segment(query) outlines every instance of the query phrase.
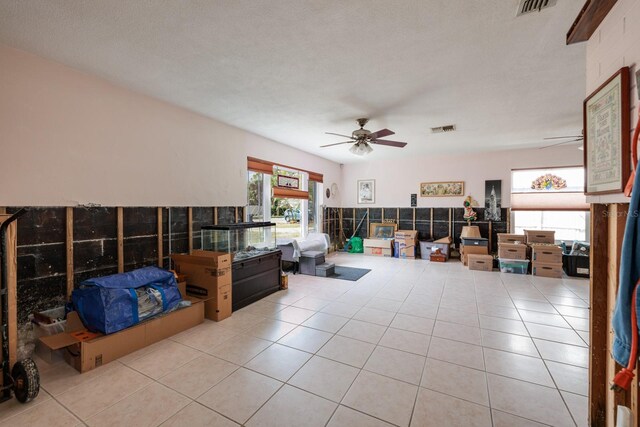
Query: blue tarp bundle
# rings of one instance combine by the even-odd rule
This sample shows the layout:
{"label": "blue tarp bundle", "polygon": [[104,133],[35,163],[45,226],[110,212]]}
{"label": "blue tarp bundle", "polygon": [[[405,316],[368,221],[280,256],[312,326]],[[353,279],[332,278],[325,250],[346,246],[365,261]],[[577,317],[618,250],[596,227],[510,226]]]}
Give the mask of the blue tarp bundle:
{"label": "blue tarp bundle", "polygon": [[131,272],[90,279],[81,283],[80,288],[73,291],[72,296],[73,306],[88,329],[108,334],[133,326],[142,320],[139,304],[141,295],[146,299],[149,291],[152,297],[156,295],[161,297],[161,312],[172,310],[181,301],[181,297],[174,274],[157,267],[146,267]]}

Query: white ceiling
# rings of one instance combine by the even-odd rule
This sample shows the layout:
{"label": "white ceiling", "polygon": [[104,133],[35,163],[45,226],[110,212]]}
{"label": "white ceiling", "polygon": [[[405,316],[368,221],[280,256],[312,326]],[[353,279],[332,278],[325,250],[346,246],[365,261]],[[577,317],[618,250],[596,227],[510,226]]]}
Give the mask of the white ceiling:
{"label": "white ceiling", "polygon": [[[441,153],[543,146],[542,137],[580,133],[582,100],[585,94],[585,44],[565,46],[565,36],[584,0],[560,0],[555,7],[516,18],[518,0],[346,0],[271,0],[188,0],[178,1],[143,0],[0,0],[0,42],[29,51],[104,77],[109,80],[269,138],[342,163],[364,160],[348,152],[348,146],[320,149],[320,145],[341,141],[339,137],[324,135],[325,131],[350,134],[356,127],[355,118],[371,117],[367,128],[373,131],[387,127],[397,132],[391,139],[409,142],[405,149],[378,147],[365,160]],[[456,123],[457,132],[433,135],[428,128]]]}

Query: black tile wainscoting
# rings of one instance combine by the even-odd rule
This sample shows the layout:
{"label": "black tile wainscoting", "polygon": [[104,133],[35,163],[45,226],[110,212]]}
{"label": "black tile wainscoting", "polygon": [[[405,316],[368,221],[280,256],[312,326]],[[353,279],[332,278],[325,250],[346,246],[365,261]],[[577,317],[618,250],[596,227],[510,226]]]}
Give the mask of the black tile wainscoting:
{"label": "black tile wainscoting", "polygon": [[[335,248],[340,248],[352,235],[360,222],[364,218],[356,235],[363,238],[368,237],[368,224],[390,220],[397,223],[399,229],[417,229],[419,240],[437,239],[449,236],[453,236],[456,247],[460,244],[460,235],[462,228],[468,224],[463,218],[464,208],[460,207],[442,208],[416,208],[398,207],[370,208],[359,207],[355,208],[324,208],[323,230],[330,235],[331,241]],[[508,208],[502,208],[502,221],[484,221],[484,208],[473,208],[478,214],[479,221],[474,221],[471,225],[479,226],[482,237],[489,238],[489,232],[491,228],[491,243],[493,252],[497,251],[497,233],[506,233],[509,229],[509,217],[510,213]]]}
{"label": "black tile wainscoting", "polygon": [[[67,207],[32,207],[18,222],[18,281],[17,285],[18,319],[21,325],[27,322],[28,315],[34,312],[53,308],[65,304],[67,288]],[[73,240],[73,286],[89,278],[118,273],[118,207],[75,207],[70,209],[72,214]],[[191,222],[192,249],[201,249],[200,229],[203,225],[241,222],[244,216],[244,207],[172,207],[161,208],[162,248],[163,259],[162,266],[169,267],[169,255],[175,253],[187,253],[189,249],[189,223]],[[159,265],[158,224],[158,207],[124,207],[122,211],[122,234],[123,248],[121,260],[124,272],[150,265]],[[8,206],[7,213],[13,213],[20,208]]]}

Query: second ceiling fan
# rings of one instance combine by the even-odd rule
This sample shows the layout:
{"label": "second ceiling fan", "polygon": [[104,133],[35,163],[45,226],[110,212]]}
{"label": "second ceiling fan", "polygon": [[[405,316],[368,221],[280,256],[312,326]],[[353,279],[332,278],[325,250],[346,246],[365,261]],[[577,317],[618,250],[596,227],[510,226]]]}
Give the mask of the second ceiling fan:
{"label": "second ceiling fan", "polygon": [[353,144],[349,151],[357,155],[364,155],[374,151],[369,144],[383,145],[400,148],[406,147],[407,143],[403,142],[378,139],[395,134],[396,133],[388,129],[383,129],[376,132],[372,132],[364,128],[369,119],[365,118],[360,118],[356,120],[361,129],[353,131],[351,136],[329,132],[326,132],[326,134],[350,138],[350,141],[346,141],[342,142],[324,145],[321,148],[345,144]]}

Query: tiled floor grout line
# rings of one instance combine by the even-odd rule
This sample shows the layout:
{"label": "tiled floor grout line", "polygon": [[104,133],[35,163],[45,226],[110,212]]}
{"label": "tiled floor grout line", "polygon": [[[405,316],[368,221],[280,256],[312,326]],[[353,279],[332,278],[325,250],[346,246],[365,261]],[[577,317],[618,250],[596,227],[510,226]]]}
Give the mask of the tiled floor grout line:
{"label": "tiled floor grout line", "polygon": [[[559,389],[558,385],[550,370],[537,345],[534,339],[532,339],[533,344],[538,352],[548,374],[555,387],[555,388],[572,420],[577,427],[578,425],[573,414]],[[518,312],[521,318],[522,323],[523,323],[525,328],[531,337],[531,334],[519,311]],[[531,284],[535,287],[535,284]]]}
{"label": "tiled floor grout line", "polygon": [[[413,419],[419,393],[421,389],[427,389],[431,390],[428,386],[424,387],[421,385],[426,371],[426,365],[428,361],[433,337],[434,329],[436,322],[447,322],[458,325],[463,325],[462,323],[446,320],[437,320],[440,310],[446,308],[441,306],[442,301],[444,296],[447,295],[448,284],[458,281],[464,282],[469,280],[469,276],[463,274],[450,266],[446,266],[448,267],[444,275],[440,269],[436,276],[431,276],[425,275],[428,269],[424,268],[419,272],[412,272],[412,274],[404,275],[402,279],[398,281],[398,284],[404,285],[410,280],[412,281],[412,286],[407,290],[405,286],[398,287],[404,296],[402,301],[386,298],[392,301],[396,301],[400,303],[398,306],[394,304],[395,309],[391,310],[387,310],[372,306],[374,307],[369,306],[375,298],[385,298],[387,297],[378,297],[379,294],[385,290],[389,291],[390,287],[395,286],[391,284],[395,279],[394,279],[393,273],[385,273],[384,277],[388,276],[383,285],[379,285],[379,279],[375,279],[377,290],[373,293],[359,292],[366,288],[355,285],[350,286],[346,291],[342,292],[338,295],[336,291],[334,299],[326,300],[330,302],[319,309],[311,309],[293,305],[305,298],[309,298],[324,299],[320,297],[316,297],[314,293],[320,291],[316,283],[304,284],[294,298],[287,299],[288,305],[278,301],[265,301],[272,304],[280,304],[285,306],[281,311],[289,307],[293,307],[298,309],[312,311],[313,314],[300,323],[287,322],[270,316],[275,316],[275,313],[268,315],[249,312],[248,313],[261,318],[264,318],[257,323],[260,323],[266,320],[276,320],[291,324],[295,328],[273,341],[269,338],[269,345],[263,349],[246,362],[245,365],[250,362],[275,344],[277,344],[310,354],[312,356],[300,366],[296,370],[285,382],[274,378],[274,380],[283,383],[247,420],[247,422],[251,419],[277,394],[282,390],[285,384],[298,390],[301,390],[314,396],[330,401],[336,405],[332,413],[327,420],[325,425],[329,424],[340,406],[345,406],[355,411],[377,419],[384,420],[362,411],[343,404],[344,399],[352,388],[357,379],[363,372],[372,372],[376,375],[416,387],[416,384],[405,381],[383,374],[381,374],[364,368],[378,347],[389,348],[398,351],[410,354],[417,354],[392,347],[387,347],[379,343],[390,329],[395,329],[415,333],[430,337],[425,356],[419,355],[425,359],[417,386],[416,395],[411,409],[410,420]],[[371,325],[382,326],[385,328],[383,333],[379,339],[374,343],[362,340],[356,338],[346,337],[345,338],[374,345],[373,350],[368,356],[361,368],[357,368],[358,372],[340,400],[340,402],[336,402],[294,385],[288,383],[293,377],[305,367],[313,357],[319,357],[339,363],[344,363],[317,354],[319,353],[324,346],[336,336],[342,336],[338,334],[350,320],[356,320]],[[399,314],[406,314],[408,316],[415,316],[411,314],[401,313],[400,312],[404,303],[408,303],[410,295],[418,296],[423,293],[413,292],[417,290],[436,289],[429,286],[418,285],[423,281],[427,281],[433,278],[436,282],[439,293],[435,318],[416,316],[429,321],[432,322],[431,334],[425,334],[400,327],[395,326],[391,326]],[[299,327],[299,326],[328,333],[330,335],[323,345],[318,348],[315,353],[307,351],[278,342]],[[565,407],[574,423],[575,423],[574,415],[569,408],[560,390],[547,365],[547,361],[543,359],[539,349],[531,334],[527,323],[536,324],[552,327],[558,327],[553,325],[547,325],[543,323],[533,322],[527,322],[525,323],[519,308],[513,306],[518,314],[519,321],[524,325],[528,334],[528,338],[532,341],[540,358],[543,362],[548,373],[552,379],[555,387],[546,386],[533,382],[510,377],[508,375],[498,374],[492,374],[500,377],[509,378],[525,383],[535,384],[535,385],[551,389],[555,389],[560,394]],[[303,325],[303,324],[318,313],[322,313],[333,316],[336,316],[347,320],[347,322],[334,332],[330,332],[310,326]],[[181,411],[189,405],[194,402],[210,410],[213,409],[196,401],[200,398],[200,397],[208,392],[239,369],[243,368],[267,377],[272,378],[268,375],[251,369],[244,366],[239,366],[226,376],[215,383],[204,392],[194,399],[179,392],[165,385],[160,382],[161,378],[157,379],[158,380],[151,378],[152,383],[146,385],[143,389],[150,386],[154,382],[162,386],[172,390],[186,397],[188,401],[187,405],[176,412],[177,413]],[[393,314],[389,323],[385,325],[381,325],[367,320],[355,319],[355,316],[364,309],[364,308],[383,311]],[[346,302],[347,306],[358,307],[354,314],[349,317],[342,315],[338,315],[321,311],[331,304],[336,302],[345,303],[342,301],[336,301],[341,298],[345,300],[358,301],[358,303]],[[479,327],[471,327],[474,329],[478,329],[481,333],[480,347],[482,348],[483,362],[485,380],[487,385],[487,391],[489,402],[488,408],[490,413],[492,424],[493,422],[493,409],[491,406],[491,398],[488,387],[488,372],[486,371],[485,356],[485,348],[492,348],[484,346],[484,338],[482,332],[484,330],[494,331],[501,334],[511,335],[513,333],[490,329],[486,329]],[[473,279],[474,293],[476,312],[472,314],[479,320],[480,311],[478,295],[478,286],[479,284],[476,276],[472,274],[471,277]],[[252,327],[238,329],[230,328],[229,326],[228,330],[237,334],[236,336],[230,337],[214,347],[217,347],[239,336],[251,336],[248,332]],[[182,343],[177,341],[171,340],[173,342],[177,345],[181,345],[194,350],[200,353],[196,358],[200,357],[205,354],[221,360],[225,360],[206,351],[201,350],[186,343]],[[511,295],[511,290],[520,283],[514,284],[508,287],[503,283],[501,283],[503,288],[506,292],[510,301],[513,303],[513,298]],[[528,281],[528,285],[536,289],[555,310],[555,304],[548,300],[546,294],[542,293],[532,281]],[[438,390],[433,390],[438,393],[478,405],[478,403],[465,399],[460,398]],[[157,349],[149,353],[127,362],[131,363],[138,359],[142,358],[159,351],[162,349]],[[126,364],[122,363],[122,366],[140,373],[142,376],[149,376]],[[571,323],[567,322],[571,328],[561,328],[567,330],[571,330],[576,334],[582,338],[578,332]],[[58,401],[52,394],[51,398],[76,417],[76,416],[71,410],[67,408]],[[547,339],[535,338],[538,340],[553,342],[569,345],[573,345],[560,341],[555,341]],[[464,341],[459,341],[454,338],[441,338],[441,339],[468,344],[471,343]],[[492,293],[483,293],[483,298],[490,301]],[[427,297],[417,297],[414,301],[420,301],[427,300]],[[523,354],[500,349],[495,350],[521,355]],[[455,290],[452,295],[449,287],[450,292],[447,299],[455,298]],[[566,321],[565,317],[566,316],[556,310],[557,315],[559,315]],[[499,319],[504,319],[511,320],[508,318],[503,318],[491,315],[488,317],[493,317]],[[444,362],[459,366],[465,366],[453,363],[447,360]],[[554,362],[570,366],[577,366],[562,362]],[[180,366],[184,366],[195,359],[191,359]],[[212,411],[218,413],[226,419],[231,419],[214,410]],[[512,414],[520,418],[527,419],[520,415],[516,414]],[[422,295],[433,295],[433,293],[427,292]],[[171,418],[176,414],[171,414],[167,419],[167,420]],[[530,310],[535,311],[542,313],[546,313],[544,311]],[[113,406],[122,400],[121,398],[119,401],[108,407]],[[101,374],[94,378],[98,378],[105,374]],[[575,294],[577,298],[582,299],[579,295]],[[292,301],[300,295],[303,295],[294,301]],[[516,335],[525,337],[525,335],[514,334]],[[109,408],[105,408],[99,412],[99,413],[107,409]],[[350,294],[345,297],[349,292],[354,292]],[[576,394],[573,391],[568,393]],[[410,302],[413,304],[417,304],[416,302]],[[286,294],[282,297],[287,298]],[[363,299],[367,302],[362,303]],[[430,304],[425,304],[425,306],[432,305]],[[72,388],[72,389],[81,385],[80,383],[79,385]],[[411,279],[407,279],[410,275]],[[456,289],[455,285],[452,289]],[[540,303],[544,301],[536,301]],[[467,315],[471,315],[471,313],[467,313]],[[525,298],[517,298],[520,299],[527,299]],[[574,307],[577,308],[584,308],[582,307]],[[123,397],[123,399],[130,395]],[[451,276],[448,274],[454,274]],[[466,311],[460,311],[464,313]],[[11,417],[19,414],[16,414]]]}
{"label": "tiled floor grout line", "polygon": [[[436,320],[434,320],[433,325],[431,329],[431,333],[425,357],[425,362],[423,366],[422,370],[418,384],[418,387],[412,408],[409,420],[410,425],[412,423],[415,412],[415,409],[417,405],[418,397],[420,394],[420,390],[421,386],[425,373],[427,364],[429,357],[429,351],[431,347],[433,335],[433,331],[435,327]],[[444,286],[446,286],[446,280],[445,283],[438,299],[436,314],[436,319],[440,309],[440,304],[444,290]]]}
{"label": "tiled floor grout line", "polygon": [[[496,426],[495,425],[493,417],[493,412],[491,402],[491,395],[489,387],[489,382],[486,363],[484,341],[482,335],[482,330],[480,327],[480,338],[482,353],[484,371],[484,375],[487,394],[490,421],[492,426]],[[473,283],[474,287],[474,294],[476,297],[476,307],[479,312],[480,308],[477,301],[476,276],[474,275],[474,279]],[[503,286],[502,280],[500,277],[500,281]],[[478,322],[479,320],[479,313],[478,315]]]}

